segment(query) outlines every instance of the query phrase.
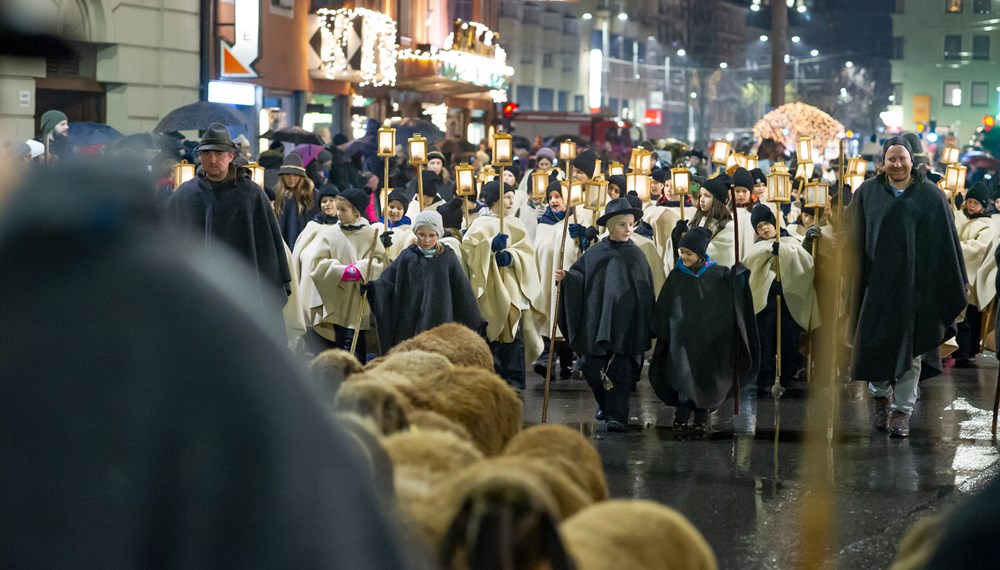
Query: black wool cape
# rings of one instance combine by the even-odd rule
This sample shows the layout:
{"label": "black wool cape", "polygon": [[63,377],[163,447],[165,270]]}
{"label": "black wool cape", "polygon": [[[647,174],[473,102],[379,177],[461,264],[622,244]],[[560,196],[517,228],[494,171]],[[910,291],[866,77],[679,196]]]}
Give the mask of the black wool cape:
{"label": "black wool cape", "polygon": [[[852,253],[857,256],[857,279],[853,289],[851,330],[854,340],[852,376],[856,380],[877,381],[896,379],[910,369],[912,358],[933,351],[955,333],[954,322],[967,304],[966,282],[964,262],[952,212],[942,191],[917,174],[899,198],[895,197],[884,173],[861,184],[846,212],[847,229]],[[940,371],[928,366],[930,359],[925,359],[924,378]]]}
{"label": "black wool cape", "polygon": [[366,295],[375,320],[380,350],[384,354],[397,344],[422,332],[447,323],[458,323],[480,333],[484,333],[486,322],[482,316],[470,283],[455,252],[446,246],[434,257],[426,258],[415,243],[404,250],[396,260],[377,279],[368,284]]}
{"label": "black wool cape", "polygon": [[650,322],[654,301],[652,274],[644,254],[632,241],[615,242],[605,238],[592,247],[567,270],[561,286],[561,298],[559,314],[559,325],[572,349],[578,354],[592,356],[603,356],[611,353],[632,356],[646,352],[651,347]]}
{"label": "black wool cape", "polygon": [[653,314],[652,332],[657,341],[649,371],[650,382],[659,398],[668,405],[676,405],[678,393],[692,400],[697,408],[712,409],[720,407],[729,395],[757,376],[760,360],[759,341],[753,309],[752,295],[748,282],[749,271],[741,264],[737,264],[733,269],[718,265],[711,266],[698,278],[675,269],[670,273],[658,297]]}
{"label": "black wool cape", "polygon": [[167,218],[184,227],[189,227],[204,235],[206,252],[211,253],[214,244],[213,238],[226,244],[248,261],[259,279],[262,297],[278,297],[280,304],[285,303],[290,287],[291,278],[284,249],[283,240],[273,209],[261,188],[252,181],[247,169],[231,167],[230,174],[218,190],[202,175],[182,184],[165,204]]}

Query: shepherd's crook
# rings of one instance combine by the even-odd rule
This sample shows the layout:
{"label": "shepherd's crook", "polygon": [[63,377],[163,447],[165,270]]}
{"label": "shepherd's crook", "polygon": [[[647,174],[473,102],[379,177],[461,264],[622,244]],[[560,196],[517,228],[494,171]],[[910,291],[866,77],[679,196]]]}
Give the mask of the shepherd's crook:
{"label": "shepherd's crook", "polygon": [[[360,295],[358,315],[350,350],[352,356],[355,352],[361,331],[362,321],[366,303],[366,293]],[[373,237],[368,260],[368,276],[370,279],[373,260],[379,235],[378,229],[373,228]],[[367,283],[367,278],[362,282]]]}

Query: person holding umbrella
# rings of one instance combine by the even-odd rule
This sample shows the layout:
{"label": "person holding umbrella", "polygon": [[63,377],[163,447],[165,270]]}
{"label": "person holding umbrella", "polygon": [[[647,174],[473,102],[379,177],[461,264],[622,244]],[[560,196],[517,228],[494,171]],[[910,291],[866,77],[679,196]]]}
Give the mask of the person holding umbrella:
{"label": "person holding umbrella", "polygon": [[276,303],[276,310],[284,305],[290,292],[291,277],[287,263],[281,233],[272,207],[263,191],[252,179],[248,170],[233,164],[237,148],[224,125],[214,122],[208,127],[196,151],[200,155],[202,167],[197,176],[181,185],[165,203],[166,216],[179,225],[188,227],[205,236],[205,249],[210,252],[218,241],[228,245],[253,266],[259,279],[260,298],[266,303]]}

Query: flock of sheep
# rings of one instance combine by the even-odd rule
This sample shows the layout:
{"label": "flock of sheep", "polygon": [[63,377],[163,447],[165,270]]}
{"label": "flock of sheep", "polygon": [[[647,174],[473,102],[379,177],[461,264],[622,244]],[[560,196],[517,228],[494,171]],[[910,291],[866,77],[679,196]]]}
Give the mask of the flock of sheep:
{"label": "flock of sheep", "polygon": [[422,549],[427,560],[442,568],[546,568],[557,569],[658,568],[714,569],[717,560],[705,539],[682,514],[657,503],[643,500],[610,500],[601,460],[595,446],[584,436],[568,427],[548,424],[523,428],[522,402],[515,392],[493,372],[493,357],[487,344],[474,332],[454,323],[429,330],[403,343],[363,368],[351,354],[337,349],[324,352],[313,361],[312,370],[334,410],[335,416],[367,459],[377,489],[414,548]]}

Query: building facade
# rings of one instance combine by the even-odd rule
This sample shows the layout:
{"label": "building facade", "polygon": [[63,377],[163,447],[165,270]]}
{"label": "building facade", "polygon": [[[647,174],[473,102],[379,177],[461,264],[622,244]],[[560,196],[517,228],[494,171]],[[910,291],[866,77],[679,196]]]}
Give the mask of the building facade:
{"label": "building facade", "polygon": [[886,115],[890,128],[916,131],[921,125],[927,131],[934,122],[937,135],[954,135],[959,144],[967,142],[983,124],[983,117],[997,115],[1000,92],[1000,27],[1000,4],[994,0],[897,0],[893,16],[892,105]]}
{"label": "building facade", "polygon": [[17,9],[31,12],[34,19],[71,41],[79,54],[70,58],[0,59],[0,121],[5,122],[5,136],[23,140],[37,135],[39,115],[50,109],[61,109],[73,121],[105,122],[125,133],[152,129],[163,115],[178,106],[198,100],[200,39],[199,0],[149,0],[142,2],[122,0],[22,0]]}

